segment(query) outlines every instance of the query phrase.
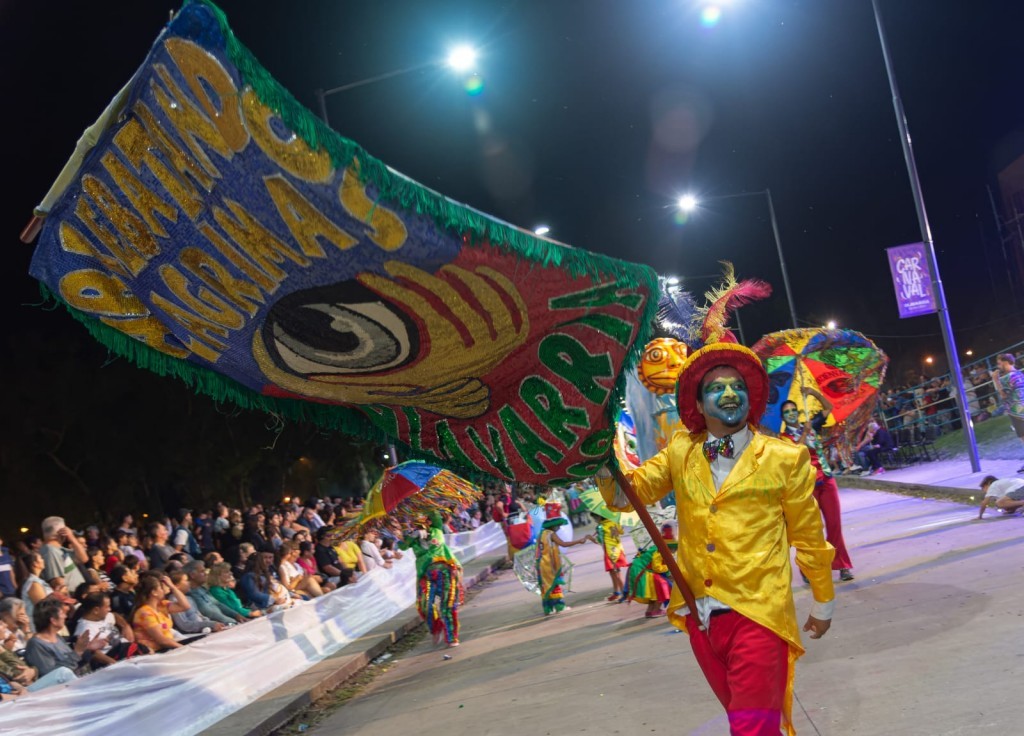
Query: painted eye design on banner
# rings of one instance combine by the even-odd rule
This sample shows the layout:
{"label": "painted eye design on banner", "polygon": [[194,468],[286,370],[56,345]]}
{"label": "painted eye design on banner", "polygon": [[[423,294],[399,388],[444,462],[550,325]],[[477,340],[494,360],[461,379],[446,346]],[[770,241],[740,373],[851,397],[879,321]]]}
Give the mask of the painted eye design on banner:
{"label": "painted eye design on banner", "polygon": [[301,291],[283,298],[272,307],[263,328],[264,343],[277,365],[295,374],[307,376],[347,374],[363,374],[389,370],[406,364],[418,351],[417,329],[409,317],[355,280],[323,287]]}

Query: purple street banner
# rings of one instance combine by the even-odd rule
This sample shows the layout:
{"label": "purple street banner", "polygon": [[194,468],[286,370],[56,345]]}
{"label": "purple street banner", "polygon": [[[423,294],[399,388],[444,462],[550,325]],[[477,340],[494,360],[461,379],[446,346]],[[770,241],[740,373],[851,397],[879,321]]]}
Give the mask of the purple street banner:
{"label": "purple street banner", "polygon": [[937,307],[924,243],[915,243],[888,248],[887,252],[900,318],[906,318],[936,313]]}
{"label": "purple street banner", "polygon": [[101,343],[143,368],[179,379],[215,399],[334,429],[369,440],[399,444],[404,458],[418,458],[467,474],[546,484],[566,483],[592,475],[610,455],[625,381],[651,335],[659,284],[654,270],[538,237],[412,182],[332,130],[281,87],[233,35],[222,12],[209,1],[187,2],[157,39],[143,65],[84,139],[95,145],[80,149],[38,211],[46,215],[29,272]]}

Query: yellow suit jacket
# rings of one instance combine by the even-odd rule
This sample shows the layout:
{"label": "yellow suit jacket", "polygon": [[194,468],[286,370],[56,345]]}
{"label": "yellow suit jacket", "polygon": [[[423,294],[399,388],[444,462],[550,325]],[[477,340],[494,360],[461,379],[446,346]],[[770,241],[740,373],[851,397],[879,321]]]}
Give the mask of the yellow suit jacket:
{"label": "yellow suit jacket", "polygon": [[[709,595],[772,630],[802,653],[791,587],[790,546],[797,548],[797,564],[809,579],[815,599],[824,603],[834,597],[831,566],[834,550],[824,537],[819,508],[813,497],[815,473],[806,448],[783,439],[769,437],[754,430],[749,444],[721,487],[716,492],[709,463],[701,450],[707,434],[676,433],[667,447],[635,470],[625,473],[645,506],[654,503],[675,489],[680,531],[677,558],[684,576],[696,598]],[[676,590],[668,608],[672,623],[685,630],[685,622],[675,612],[685,604]],[[608,479],[599,483],[605,501],[616,510],[632,510],[614,507],[614,481]]]}
{"label": "yellow suit jacket", "polygon": [[[753,431],[752,438],[720,489],[716,492],[709,462],[701,450],[707,434],[676,433],[666,448],[632,472],[625,472],[645,506],[654,503],[675,488],[679,528],[678,563],[695,597],[712,596],[739,613],[777,633],[790,647],[789,686],[784,714],[789,728],[793,664],[803,651],[793,598],[790,546],[795,547],[798,565],[809,579],[815,600],[826,603],[834,597],[831,564],[835,549],[825,540],[818,506],[812,495],[816,476],[806,447]],[[685,619],[677,613],[685,604],[675,587],[667,611],[673,624],[685,631]],[[607,504],[617,511],[633,509],[614,505],[615,481],[601,478],[597,483]]]}

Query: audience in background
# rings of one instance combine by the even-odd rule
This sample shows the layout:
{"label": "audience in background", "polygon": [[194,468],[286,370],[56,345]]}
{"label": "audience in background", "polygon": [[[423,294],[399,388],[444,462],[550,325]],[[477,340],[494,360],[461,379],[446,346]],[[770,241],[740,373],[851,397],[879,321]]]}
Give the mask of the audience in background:
{"label": "audience in background", "polygon": [[[124,659],[176,649],[206,635],[325,594],[356,579],[356,575],[374,567],[389,568],[403,555],[394,548],[403,531],[397,524],[386,526],[381,534],[369,531],[357,541],[338,543],[334,523],[356,517],[361,509],[351,501],[310,499],[303,506],[296,500],[274,509],[258,505],[238,510],[220,503],[210,512],[179,508],[172,519],[143,516],[144,532],[140,537],[134,514],[124,514],[109,532],[95,524],[75,533],[60,515],[43,519],[40,538],[28,534],[12,545],[13,553],[0,541],[0,693],[6,701],[70,680]],[[455,518],[453,528],[470,528],[488,518],[483,504]]]}

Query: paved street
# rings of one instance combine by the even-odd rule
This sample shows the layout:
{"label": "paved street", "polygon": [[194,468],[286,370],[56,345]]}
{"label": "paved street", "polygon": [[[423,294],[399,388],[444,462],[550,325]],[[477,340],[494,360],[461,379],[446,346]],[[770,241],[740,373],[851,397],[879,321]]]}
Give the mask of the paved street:
{"label": "paved street", "polygon": [[[799,734],[885,734],[932,735],[1017,733],[1024,713],[1018,677],[1024,652],[1022,570],[1023,517],[975,519],[978,509],[945,501],[926,500],[872,491],[842,490],[847,542],[856,565],[857,581],[839,586],[839,604],[832,631],[821,641],[808,642],[808,654],[798,663],[794,717]],[[683,734],[720,736],[728,733],[726,719],[694,663],[686,637],[661,620],[644,620],[642,605],[613,605],[603,601],[610,588],[595,544],[569,550],[576,565],[571,613],[543,618],[538,597],[529,595],[507,571],[485,586],[464,610],[463,644],[447,662],[443,650],[424,642],[316,729],[316,735],[427,733],[451,736],[547,734]],[[809,608],[809,592],[798,587],[797,609],[802,620]]]}

